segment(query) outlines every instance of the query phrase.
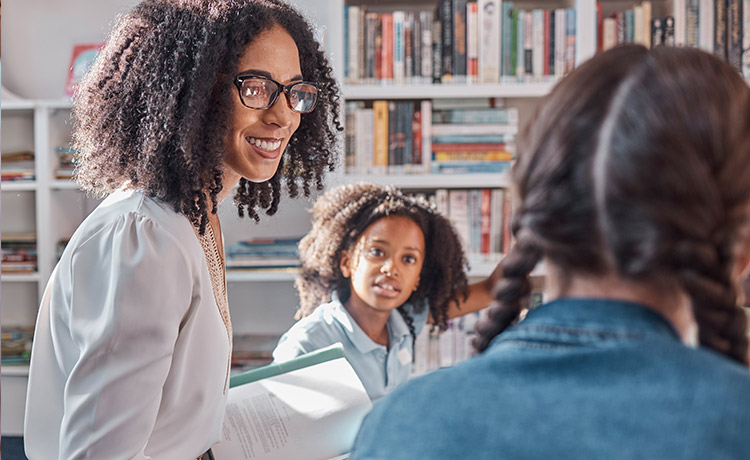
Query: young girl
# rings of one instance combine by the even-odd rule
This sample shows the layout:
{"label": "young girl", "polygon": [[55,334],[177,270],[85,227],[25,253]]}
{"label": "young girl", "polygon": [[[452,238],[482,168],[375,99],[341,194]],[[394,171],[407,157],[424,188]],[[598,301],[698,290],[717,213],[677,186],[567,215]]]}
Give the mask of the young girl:
{"label": "young girl", "polygon": [[275,361],[285,361],[305,353],[339,342],[343,344],[346,355],[374,402],[407,380],[411,372],[414,340],[428,321],[444,329],[448,319],[481,309],[489,304],[491,288],[501,275],[500,264],[486,280],[468,286],[465,271],[466,261],[460,240],[450,222],[422,198],[410,197],[391,187],[362,183],[341,186],[326,193],[314,204],[312,229],[300,242],[301,273],[296,282],[302,304],[295,317],[302,319],[283,335],[274,351]]}

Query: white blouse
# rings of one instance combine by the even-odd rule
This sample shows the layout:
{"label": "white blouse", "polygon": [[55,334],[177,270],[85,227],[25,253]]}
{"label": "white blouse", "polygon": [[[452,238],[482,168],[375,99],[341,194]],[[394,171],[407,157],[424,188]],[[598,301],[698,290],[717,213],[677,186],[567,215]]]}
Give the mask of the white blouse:
{"label": "white blouse", "polygon": [[138,191],[118,191],[103,201],[75,232],[52,275],[42,298],[33,343],[25,420],[25,443],[29,459],[193,459],[221,440],[229,369],[230,347],[228,317],[224,319],[217,305],[204,252],[188,219],[163,203]]}

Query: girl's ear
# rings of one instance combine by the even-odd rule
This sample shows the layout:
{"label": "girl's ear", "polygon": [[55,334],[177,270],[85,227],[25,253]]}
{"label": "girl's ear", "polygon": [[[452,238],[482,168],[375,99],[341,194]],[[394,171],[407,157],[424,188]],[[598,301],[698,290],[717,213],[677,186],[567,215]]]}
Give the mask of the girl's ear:
{"label": "girl's ear", "polygon": [[339,268],[344,278],[349,278],[351,275],[351,258],[349,252],[346,250],[342,250],[339,263]]}

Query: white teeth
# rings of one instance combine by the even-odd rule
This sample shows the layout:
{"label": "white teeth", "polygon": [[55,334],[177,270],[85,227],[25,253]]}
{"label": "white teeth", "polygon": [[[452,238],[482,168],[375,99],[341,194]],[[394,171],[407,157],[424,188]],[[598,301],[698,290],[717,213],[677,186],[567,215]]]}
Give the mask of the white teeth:
{"label": "white teeth", "polygon": [[396,291],[396,290],[393,286],[385,284],[382,284],[379,286],[383,289],[392,291]]}
{"label": "white teeth", "polygon": [[253,145],[263,150],[268,151],[273,151],[279,148],[281,144],[281,140],[275,140],[277,141],[270,142],[260,139],[252,137],[247,137],[248,142]]}

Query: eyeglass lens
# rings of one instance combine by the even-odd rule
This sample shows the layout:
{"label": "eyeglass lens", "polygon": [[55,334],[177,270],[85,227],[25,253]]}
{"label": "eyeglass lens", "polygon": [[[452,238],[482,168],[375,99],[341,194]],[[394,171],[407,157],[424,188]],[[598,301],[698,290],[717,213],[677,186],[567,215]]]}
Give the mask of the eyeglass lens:
{"label": "eyeglass lens", "polygon": [[[244,104],[250,108],[261,109],[267,108],[274,104],[281,91],[281,87],[274,82],[270,80],[262,78],[250,78],[242,81],[240,93]],[[289,105],[292,110],[302,113],[309,112],[314,108],[317,97],[317,88],[310,84],[300,82],[292,85],[288,88],[287,96]]]}

